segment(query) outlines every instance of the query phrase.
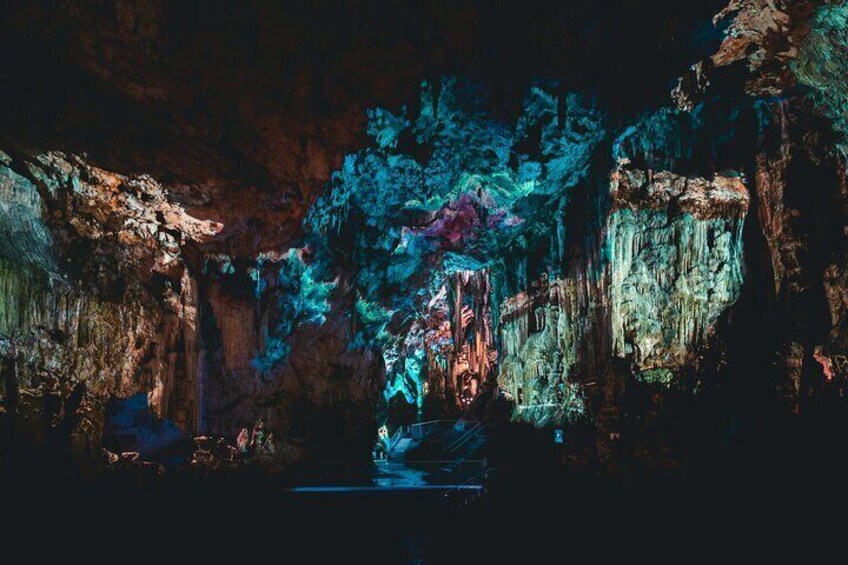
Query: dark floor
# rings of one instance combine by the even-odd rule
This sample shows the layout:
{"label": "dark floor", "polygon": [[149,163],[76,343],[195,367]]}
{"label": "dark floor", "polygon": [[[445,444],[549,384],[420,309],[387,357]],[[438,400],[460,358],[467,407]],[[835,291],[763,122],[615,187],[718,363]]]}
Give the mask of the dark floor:
{"label": "dark floor", "polygon": [[706,476],[631,482],[584,478],[549,472],[506,471],[488,481],[485,493],[413,489],[348,490],[321,492],[294,492],[277,483],[250,478],[191,483],[168,482],[136,490],[122,485],[71,483],[3,485],[3,545],[8,549],[23,544],[29,554],[61,557],[134,554],[170,561],[177,551],[188,551],[194,561],[231,555],[240,560],[266,555],[282,563],[525,563],[564,562],[583,554],[598,559],[619,554],[658,556],[671,551],[686,563],[697,555],[725,556],[745,549],[761,557],[799,550],[807,554],[843,541],[845,475],[823,474],[820,481],[796,468],[774,469],[772,473]]}
{"label": "dark floor", "polygon": [[20,551],[43,560],[55,556],[65,561],[101,555],[111,560],[133,555],[175,563],[186,551],[193,563],[204,560],[249,562],[258,557],[294,564],[352,563],[440,564],[463,563],[560,563],[578,559],[605,560],[623,554],[630,562],[667,556],[681,563],[709,557],[724,560],[746,556],[758,560],[799,555],[808,563],[819,553],[845,544],[844,515],[848,506],[848,467],[842,430],[829,426],[805,429],[773,429],[771,434],[750,435],[725,450],[705,451],[688,468],[666,473],[633,473],[629,479],[599,478],[596,472],[578,472],[564,468],[550,450],[536,446],[520,451],[532,438],[519,435],[501,447],[516,457],[491,459],[495,471],[480,483],[485,490],[461,489],[427,481],[417,463],[387,465],[363,481],[327,481],[307,486],[342,487],[293,490],[291,483],[245,472],[203,480],[171,478],[140,487],[131,482],[62,481],[47,473],[6,475],[0,483],[1,546],[6,557]]}

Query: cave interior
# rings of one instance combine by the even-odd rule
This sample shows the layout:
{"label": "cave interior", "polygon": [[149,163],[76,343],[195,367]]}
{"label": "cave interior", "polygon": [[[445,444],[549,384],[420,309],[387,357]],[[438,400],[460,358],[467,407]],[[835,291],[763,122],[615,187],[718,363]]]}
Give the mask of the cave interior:
{"label": "cave interior", "polygon": [[[126,497],[158,517],[176,499],[195,509],[268,498],[322,521],[339,510],[403,517],[382,526],[387,562],[444,563],[455,535],[432,533],[430,515],[464,540],[479,540],[523,515],[534,516],[540,500],[581,508],[563,519],[605,522],[613,505],[633,522],[649,507],[664,515],[744,496],[805,502],[833,496],[848,468],[842,448],[848,423],[848,36],[848,3],[834,0],[762,0],[506,2],[211,2],[36,0],[7,2],[0,24],[0,478],[5,485],[77,506],[100,495]],[[351,537],[367,549],[381,534],[358,533]]]}

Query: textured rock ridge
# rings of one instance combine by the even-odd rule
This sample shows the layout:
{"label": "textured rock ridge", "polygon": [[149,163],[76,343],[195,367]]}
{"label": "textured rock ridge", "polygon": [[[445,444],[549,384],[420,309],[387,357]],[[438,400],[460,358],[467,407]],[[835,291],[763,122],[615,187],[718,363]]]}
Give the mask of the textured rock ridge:
{"label": "textured rock ridge", "polygon": [[611,175],[612,206],[601,243],[606,251],[608,264],[597,283],[585,284],[590,272],[567,278],[539,279],[528,290],[504,300],[499,317],[503,355],[499,382],[516,401],[516,418],[540,424],[567,420],[586,415],[583,386],[596,375],[589,367],[603,366],[608,355],[631,358],[635,368],[651,380],[661,374],[666,381],[693,361],[699,348],[705,347],[717,318],[738,299],[743,282],[742,228],[749,202],[747,190],[739,176],[716,176],[713,180],[619,167]]}
{"label": "textured rock ridge", "polygon": [[613,336],[613,350],[616,355],[634,354],[634,361],[642,368],[680,368],[694,349],[704,344],[707,333],[723,311],[734,303],[739,296],[743,282],[743,256],[742,231],[749,200],[746,188],[739,177],[716,176],[712,181],[701,178],[686,178],[666,172],[655,173],[627,170],[613,173],[612,190],[614,206],[608,222],[611,323]]}

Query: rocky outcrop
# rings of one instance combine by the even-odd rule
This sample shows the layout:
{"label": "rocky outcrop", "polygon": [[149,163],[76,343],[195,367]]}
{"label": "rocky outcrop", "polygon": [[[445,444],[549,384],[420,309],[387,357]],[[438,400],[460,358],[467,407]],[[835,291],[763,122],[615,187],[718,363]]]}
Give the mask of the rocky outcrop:
{"label": "rocky outcrop", "polygon": [[742,230],[749,200],[746,187],[738,176],[717,176],[712,180],[682,177],[671,173],[623,169],[613,172],[611,188],[613,203],[606,236],[609,253],[609,283],[613,353],[620,356],[633,353],[635,363],[642,368],[680,368],[697,347],[704,344],[709,332],[721,313],[737,300],[743,283],[743,255]]}
{"label": "rocky outcrop", "polygon": [[[78,420],[76,425],[64,432],[81,460],[99,460],[99,440],[105,417],[105,404],[112,395],[127,396],[140,392],[149,393],[151,407],[161,418],[170,418],[189,430],[199,423],[193,369],[196,322],[194,306],[196,287],[180,251],[188,242],[198,243],[215,234],[220,226],[194,219],[170,201],[160,184],[148,177],[129,177],[98,169],[73,156],[51,153],[29,158],[7,158],[0,169],[6,194],[3,211],[9,221],[4,224],[3,285],[0,297],[0,352],[8,377],[4,394],[6,427],[14,430],[13,444],[43,447],[45,429],[57,434],[57,414]],[[41,398],[56,403],[58,413],[42,408]]]}
{"label": "rocky outcrop", "polygon": [[613,171],[610,189],[612,204],[601,244],[606,251],[606,266],[596,281],[591,270],[567,278],[539,279],[528,289],[503,302],[499,318],[503,356],[499,381],[516,402],[515,417],[540,425],[586,417],[584,385],[590,381],[595,385],[610,356],[630,359],[639,379],[670,384],[676,372],[694,363],[697,351],[705,346],[719,316],[738,299],[743,282],[742,228],[749,201],[747,189],[739,176],[717,176],[712,180],[621,167]]}
{"label": "rocky outcrop", "polygon": [[607,356],[608,340],[594,343],[596,324],[603,324],[600,302],[586,283],[585,275],[573,278],[548,280],[543,278],[533,283],[530,289],[506,300],[500,310],[500,334],[502,353],[498,382],[515,403],[514,413],[515,419],[542,426],[564,422],[571,422],[587,415],[583,389],[590,364]]}
{"label": "rocky outcrop", "polygon": [[796,83],[788,64],[798,56],[800,47],[809,29],[809,19],[818,2],[811,0],[731,0],[726,7],[713,18],[714,24],[727,26],[725,37],[718,50],[710,59],[715,68],[737,63],[746,65],[748,73],[746,91],[753,95],[762,96],[779,95]]}
{"label": "rocky outcrop", "polygon": [[[172,192],[148,176],[125,176],[91,166],[83,158],[57,153],[6,157],[0,170],[5,198],[0,212],[9,220],[2,227],[2,293],[0,297],[0,353],[6,377],[0,395],[3,410],[4,452],[45,448],[44,432],[72,417],[76,423],[62,432],[80,460],[100,461],[99,448],[110,399],[144,396],[152,415],[172,422],[188,433],[204,432],[231,436],[261,417],[288,440],[301,441],[312,420],[291,407],[297,398],[321,411],[349,403],[361,410],[355,421],[338,422],[348,430],[326,426],[337,446],[356,436],[369,442],[373,425],[363,429],[360,422],[371,422],[380,368],[372,354],[349,350],[344,295],[331,305],[323,303],[335,283],[316,282],[304,268],[303,255],[265,254],[252,261],[233,261],[226,255],[205,253],[204,247],[223,230],[221,224],[195,218],[174,201]],[[296,352],[289,357],[275,353],[297,327],[322,320],[332,311],[333,321],[315,332],[305,331],[295,340]],[[311,306],[291,301],[294,294],[315,284],[322,289]],[[42,408],[48,398],[57,406],[52,412]],[[368,448],[357,449],[352,458],[368,452]]]}

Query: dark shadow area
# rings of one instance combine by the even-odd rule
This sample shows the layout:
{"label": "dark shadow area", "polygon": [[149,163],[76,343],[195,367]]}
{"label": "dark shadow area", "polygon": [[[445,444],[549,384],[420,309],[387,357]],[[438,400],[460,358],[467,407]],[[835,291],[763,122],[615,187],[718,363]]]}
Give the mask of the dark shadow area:
{"label": "dark shadow area", "polygon": [[352,562],[387,563],[457,563],[472,560],[490,563],[562,558],[564,550],[570,555],[647,555],[677,551],[724,555],[728,551],[753,551],[761,558],[802,547],[783,548],[788,529],[810,550],[827,547],[837,540],[832,531],[838,524],[825,519],[844,502],[844,490],[838,487],[847,465],[818,450],[827,445],[800,447],[779,429],[783,449],[778,452],[746,449],[748,455],[724,460],[697,472],[624,481],[563,472],[549,450],[525,449],[522,462],[491,476],[481,497],[441,491],[290,493],[281,482],[249,474],[205,481],[166,481],[139,487],[117,481],[93,483],[38,483],[4,480],[3,509],[10,519],[4,527],[6,536],[49,536],[51,543],[40,551],[46,555],[77,547],[94,534],[100,550],[141,547],[174,555],[187,551],[195,558],[288,555],[315,563]]}

